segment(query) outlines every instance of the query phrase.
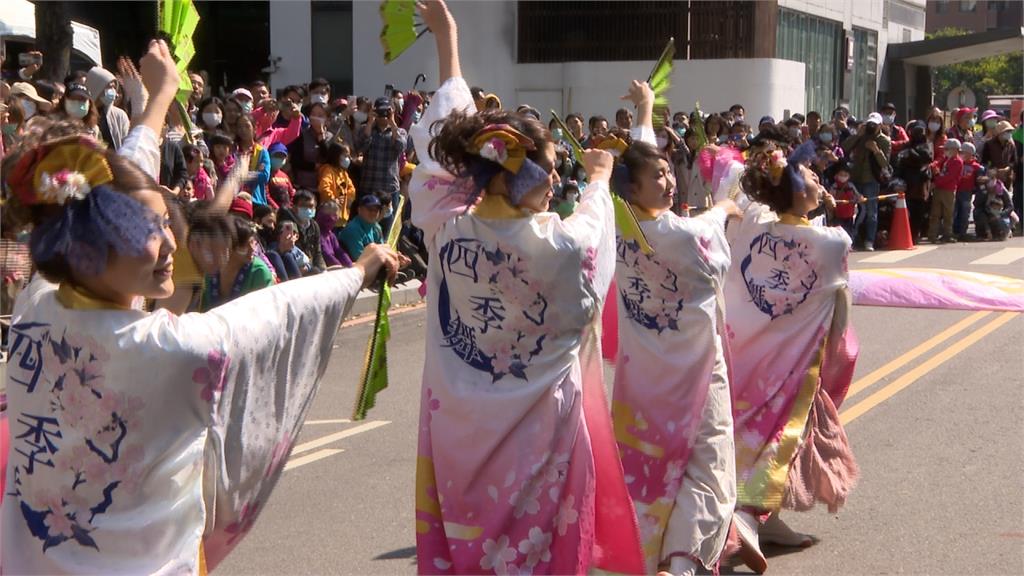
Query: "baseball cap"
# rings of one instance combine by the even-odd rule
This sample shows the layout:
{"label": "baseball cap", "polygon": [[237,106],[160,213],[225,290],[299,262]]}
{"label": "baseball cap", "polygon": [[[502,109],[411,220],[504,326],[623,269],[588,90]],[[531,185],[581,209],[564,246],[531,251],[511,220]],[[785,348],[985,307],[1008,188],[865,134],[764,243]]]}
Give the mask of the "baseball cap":
{"label": "baseball cap", "polygon": [[252,102],[253,98],[252,93],[248,89],[242,88],[238,88],[231,93],[231,97],[236,99],[240,96],[246,98]]}
{"label": "baseball cap", "polygon": [[278,154],[288,155],[288,151],[286,146],[280,142],[276,142],[270,146],[268,151],[271,156]]}
{"label": "baseball cap", "polygon": [[374,110],[377,112],[388,111],[392,110],[392,104],[390,99],[386,97],[381,97],[376,99],[374,103]]}
{"label": "baseball cap", "polygon": [[253,203],[241,197],[234,197],[230,206],[229,211],[246,217],[251,220],[253,217]]}
{"label": "baseball cap", "polygon": [[961,142],[955,138],[948,138],[944,146],[945,149],[951,149],[960,150],[961,146]]}
{"label": "baseball cap", "polygon": [[976,148],[974,144],[970,142],[964,142],[961,147],[961,152],[972,155],[976,153]]}
{"label": "baseball cap", "polygon": [[776,123],[774,118],[769,115],[767,115],[762,117],[758,123],[758,127],[764,124],[770,124],[774,125]]}
{"label": "baseball cap", "polygon": [[880,111],[884,111],[889,110],[896,111],[896,107],[894,103],[889,102],[889,103],[884,104],[880,109]]}
{"label": "baseball cap", "polygon": [[976,110],[976,108],[965,107],[961,107],[956,111],[955,115],[958,121],[962,117],[974,113]]}
{"label": "baseball cap", "polygon": [[11,88],[10,96],[23,96],[41,104],[49,104],[49,101],[39,96],[38,92],[34,86],[25,82],[15,82]]}
{"label": "baseball cap", "polygon": [[883,120],[881,114],[875,112],[871,112],[868,116],[865,122],[870,124],[871,123],[878,125],[882,124]]}
{"label": "baseball cap", "polygon": [[92,99],[88,89],[85,85],[78,83],[71,83],[66,86],[65,97],[68,97],[74,95],[78,95],[83,97],[87,99]]}
{"label": "baseball cap", "polygon": [[357,199],[357,207],[379,207],[382,205],[380,199],[374,194],[367,194]]}

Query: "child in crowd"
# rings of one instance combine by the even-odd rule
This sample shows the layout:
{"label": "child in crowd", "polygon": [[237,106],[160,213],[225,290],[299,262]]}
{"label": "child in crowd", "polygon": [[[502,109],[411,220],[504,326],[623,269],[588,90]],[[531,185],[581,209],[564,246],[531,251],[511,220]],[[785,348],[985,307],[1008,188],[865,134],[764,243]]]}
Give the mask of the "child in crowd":
{"label": "child in crowd", "polygon": [[333,266],[341,266],[348,267],[352,266],[352,261],[341,245],[334,231],[339,219],[340,208],[338,204],[332,201],[321,203],[317,216],[317,222],[321,231],[321,248],[325,263],[328,267]]}
{"label": "child in crowd", "polygon": [[[351,148],[346,144],[341,142],[333,141],[326,147],[325,162],[319,166],[318,171],[320,202],[334,202],[342,208],[337,224],[344,225],[349,219],[348,206],[355,197],[356,191],[354,184],[347,171],[351,163]],[[330,230],[321,230],[326,234]]]}
{"label": "child in crowd", "polygon": [[271,172],[268,189],[269,196],[279,207],[290,208],[293,204],[295,189],[288,174],[283,169],[288,159],[288,151],[286,145],[279,143],[274,143],[269,148],[270,156]]}
{"label": "child in crowd", "polygon": [[975,208],[975,222],[978,239],[1003,241],[1012,237],[1012,228],[1017,225],[1019,219],[1012,209],[1012,199],[1003,182],[995,178],[985,178],[985,192],[980,195],[980,205]]}
{"label": "child in crowd", "polygon": [[856,188],[850,181],[850,169],[848,164],[842,163],[837,165],[834,177],[834,183],[830,191],[836,203],[833,214],[834,224],[843,228],[850,237],[851,241],[855,240],[855,219],[858,206],[863,198]]}
{"label": "child in crowd", "polygon": [[959,155],[961,144],[958,139],[950,138],[944,143],[944,158],[932,162],[932,171],[935,175],[933,179],[934,191],[929,216],[928,240],[933,243],[939,242],[940,220],[942,225],[942,243],[955,243],[956,239],[953,235],[953,209],[957,187],[962,173],[963,163]]}
{"label": "child in crowd", "polygon": [[291,219],[282,219],[277,226],[277,241],[274,247],[276,252],[283,256],[287,255],[293,259],[300,274],[305,275],[311,273],[312,269],[312,265],[309,256],[298,246],[299,234],[296,222]]}
{"label": "child in crowd", "polygon": [[[310,273],[321,273],[326,267],[322,254],[320,238],[323,233],[330,233],[330,231],[322,231],[315,220],[316,212],[316,200],[312,193],[304,190],[295,194],[295,203],[296,209],[291,218],[298,225],[297,230],[299,234],[297,245],[309,258],[311,265]],[[283,219],[279,213],[279,220]]]}
{"label": "child in crowd", "polygon": [[236,162],[236,156],[232,153],[234,143],[231,137],[222,132],[216,132],[209,139],[212,160],[215,168],[216,175],[219,180],[227,177]]}
{"label": "child in crowd", "polygon": [[188,173],[188,183],[183,194],[184,199],[190,201],[198,201],[209,200],[213,198],[214,189],[209,175],[204,166],[204,154],[198,146],[191,144],[187,144],[182,147]]}
{"label": "child in crowd", "polygon": [[961,158],[963,162],[963,166],[957,186],[954,208],[953,225],[953,232],[958,240],[965,241],[974,196],[978,185],[978,177],[985,175],[985,168],[977,161],[975,145],[970,142],[964,142],[961,147]]}
{"label": "child in crowd", "polygon": [[383,214],[381,194],[367,194],[355,201],[352,207],[356,214],[343,229],[338,232],[338,239],[350,257],[357,259],[368,244],[383,242],[383,235],[379,223]]}

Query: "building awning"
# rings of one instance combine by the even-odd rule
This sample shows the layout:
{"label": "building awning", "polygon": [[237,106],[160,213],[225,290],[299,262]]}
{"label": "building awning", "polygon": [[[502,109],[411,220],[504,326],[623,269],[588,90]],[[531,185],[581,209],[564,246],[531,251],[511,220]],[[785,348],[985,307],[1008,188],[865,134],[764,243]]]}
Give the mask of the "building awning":
{"label": "building awning", "polygon": [[[35,5],[27,0],[3,0],[3,9],[0,13],[0,38],[33,42],[35,38]],[[102,65],[102,58],[99,32],[95,28],[76,22],[72,21],[72,48],[79,52],[96,65]]]}
{"label": "building awning", "polygon": [[1024,51],[1024,28],[1013,28],[1009,29],[1000,29],[960,36],[936,38],[913,42],[889,45],[886,57],[906,63],[932,67],[959,63],[982,58],[1016,52]]}

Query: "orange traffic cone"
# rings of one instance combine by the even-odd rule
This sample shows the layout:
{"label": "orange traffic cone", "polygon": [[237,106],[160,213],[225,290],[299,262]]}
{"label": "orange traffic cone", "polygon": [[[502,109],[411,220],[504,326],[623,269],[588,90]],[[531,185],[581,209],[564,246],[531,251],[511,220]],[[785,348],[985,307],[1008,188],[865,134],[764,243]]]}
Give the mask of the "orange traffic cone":
{"label": "orange traffic cone", "polygon": [[911,235],[907,206],[904,193],[900,192],[895,203],[890,229],[887,249],[892,250],[913,250],[915,247]]}

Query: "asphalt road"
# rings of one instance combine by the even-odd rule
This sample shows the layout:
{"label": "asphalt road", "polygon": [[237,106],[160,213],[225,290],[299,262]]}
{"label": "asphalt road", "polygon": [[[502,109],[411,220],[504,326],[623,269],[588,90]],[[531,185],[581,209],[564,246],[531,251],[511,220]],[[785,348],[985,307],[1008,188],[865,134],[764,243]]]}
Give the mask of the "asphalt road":
{"label": "asphalt road", "polygon": [[[1024,409],[1022,347],[1024,324],[1018,314],[855,307],[852,319],[860,334],[861,350],[853,390],[840,410],[861,469],[861,478],[846,507],[834,516],[823,509],[784,516],[795,529],[818,536],[820,544],[801,551],[769,550],[770,574],[1024,574]],[[342,329],[326,377],[285,474],[249,536],[217,570],[219,576],[250,574],[410,574],[415,572],[413,483],[425,312],[422,308],[405,308],[394,319],[390,355],[391,384],[365,422],[347,423],[354,401],[356,380],[371,324],[357,319]],[[850,268],[929,267],[967,270],[1024,278],[1024,241],[1016,239],[1003,243],[958,244],[905,253],[854,253]],[[896,257],[906,257],[899,262],[878,262]]]}

